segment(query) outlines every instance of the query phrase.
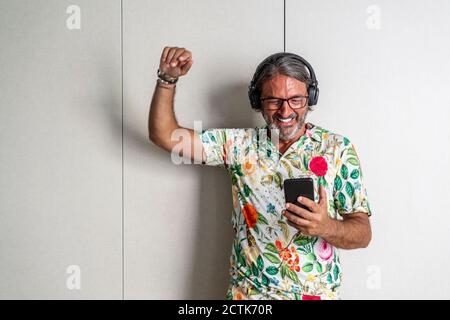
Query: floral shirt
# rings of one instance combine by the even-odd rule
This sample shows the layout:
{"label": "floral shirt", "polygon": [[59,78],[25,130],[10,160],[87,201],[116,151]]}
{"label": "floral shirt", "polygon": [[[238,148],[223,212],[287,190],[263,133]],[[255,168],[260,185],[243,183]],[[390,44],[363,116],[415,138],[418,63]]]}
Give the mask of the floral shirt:
{"label": "floral shirt", "polygon": [[315,201],[318,201],[318,186],[324,185],[327,195],[329,216],[337,220],[343,215],[355,212],[363,212],[371,215],[366,191],[363,184],[360,162],[353,145],[347,138],[307,122],[305,133],[282,154],[267,136],[267,125],[261,128],[229,129],[208,129],[198,133],[200,137],[206,156],[204,164],[225,167],[231,176],[233,205],[232,224],[235,233],[230,260],[230,283],[226,299],[340,299],[339,292],[342,276],[338,250],[321,238],[305,236],[289,225],[282,213],[285,207],[283,184],[284,178],[313,177]]}

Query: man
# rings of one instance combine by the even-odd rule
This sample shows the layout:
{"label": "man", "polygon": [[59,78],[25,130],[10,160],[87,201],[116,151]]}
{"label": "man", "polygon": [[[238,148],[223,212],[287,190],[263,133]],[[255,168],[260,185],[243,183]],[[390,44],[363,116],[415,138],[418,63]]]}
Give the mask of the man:
{"label": "man", "polygon": [[[165,47],[161,56],[159,77],[151,104],[149,119],[149,138],[157,145],[172,152],[181,141],[170,139],[175,130],[185,130],[189,146],[176,151],[181,155],[205,164],[223,166],[230,172],[232,179],[233,211],[232,222],[235,233],[231,257],[231,277],[227,299],[340,299],[341,269],[337,248],[350,249],[367,247],[371,239],[370,210],[359,161],[353,145],[347,138],[305,121],[308,113],[318,98],[318,88],[313,69],[302,57],[288,53],[277,53],[264,60],[258,67],[249,88],[250,101],[253,108],[261,112],[267,124],[263,128],[237,129],[211,129],[198,132],[178,126],[173,109],[176,80],[188,72],[193,63],[192,53],[184,48]],[[302,197],[298,197],[298,204],[303,204],[307,209],[292,203],[284,203],[283,180],[297,177],[312,177],[314,184],[315,201]]]}

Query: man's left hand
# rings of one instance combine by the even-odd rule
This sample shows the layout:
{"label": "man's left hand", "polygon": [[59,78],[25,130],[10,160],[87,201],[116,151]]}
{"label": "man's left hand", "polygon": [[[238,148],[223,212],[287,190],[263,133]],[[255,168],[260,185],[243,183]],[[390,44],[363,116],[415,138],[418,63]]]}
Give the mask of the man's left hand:
{"label": "man's left hand", "polygon": [[320,185],[319,194],[319,202],[317,203],[305,197],[298,197],[298,202],[306,206],[309,210],[304,209],[292,203],[287,203],[283,214],[288,220],[289,224],[300,231],[304,235],[325,238],[330,233],[332,225],[332,218],[328,217],[327,201],[327,197],[325,189],[322,185]]}

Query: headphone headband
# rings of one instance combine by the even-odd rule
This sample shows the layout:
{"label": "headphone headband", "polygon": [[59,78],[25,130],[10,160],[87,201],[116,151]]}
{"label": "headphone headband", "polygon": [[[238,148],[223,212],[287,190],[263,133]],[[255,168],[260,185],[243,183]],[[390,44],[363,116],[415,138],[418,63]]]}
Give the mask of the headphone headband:
{"label": "headphone headband", "polygon": [[261,109],[260,100],[260,94],[257,89],[255,82],[259,77],[264,67],[269,61],[274,59],[274,56],[289,56],[298,60],[308,69],[309,74],[310,78],[310,82],[307,87],[308,95],[308,106],[312,106],[317,104],[319,93],[318,82],[316,78],[315,73],[311,65],[305,59],[298,55],[291,53],[280,52],[272,55],[263,60],[259,65],[256,70],[252,80],[250,84],[248,93],[251,105],[255,109]]}

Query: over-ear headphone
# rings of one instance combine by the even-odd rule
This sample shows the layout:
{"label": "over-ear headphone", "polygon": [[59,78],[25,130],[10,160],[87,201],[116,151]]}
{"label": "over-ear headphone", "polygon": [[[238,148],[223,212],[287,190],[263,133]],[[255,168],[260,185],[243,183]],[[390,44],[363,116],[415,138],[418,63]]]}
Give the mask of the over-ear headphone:
{"label": "over-ear headphone", "polygon": [[318,100],[319,94],[318,82],[315,75],[314,71],[312,67],[305,59],[298,55],[291,53],[280,52],[272,55],[268,57],[260,63],[256,70],[252,80],[249,86],[248,94],[252,108],[257,109],[261,109],[261,105],[260,96],[261,92],[256,87],[256,81],[260,76],[265,66],[272,61],[277,59],[281,57],[290,57],[296,59],[306,66],[308,70],[310,77],[310,82],[307,89],[308,95],[308,106],[312,106],[316,105]]}

